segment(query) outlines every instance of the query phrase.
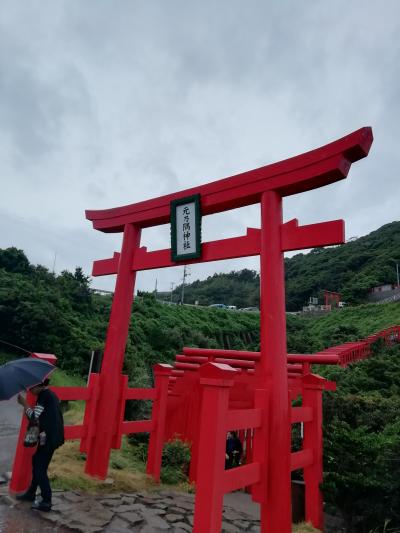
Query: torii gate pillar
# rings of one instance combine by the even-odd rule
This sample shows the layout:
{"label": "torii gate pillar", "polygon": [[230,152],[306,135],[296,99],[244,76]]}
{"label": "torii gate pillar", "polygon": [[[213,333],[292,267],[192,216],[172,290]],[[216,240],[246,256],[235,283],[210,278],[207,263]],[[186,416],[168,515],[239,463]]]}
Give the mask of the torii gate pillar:
{"label": "torii gate pillar", "polygon": [[103,361],[100,376],[100,391],[98,410],[99,415],[96,421],[96,430],[92,442],[88,442],[88,452],[85,472],[95,477],[102,479],[106,478],[111,450],[114,446],[114,437],[117,433],[117,427],[118,419],[116,415],[118,411],[118,403],[122,394],[122,387],[121,376],[128,333],[131,315],[136,274],[131,266],[140,243],[141,229],[134,225],[127,223],[124,228],[123,242],[119,261],[114,295],[105,345]]}
{"label": "torii gate pillar", "polygon": [[287,533],[291,531],[291,506],[290,435],[289,400],[287,370],[286,327],[283,254],[281,250],[282,198],[276,191],[266,191],[261,196],[261,243],[260,266],[261,300],[260,304],[261,364],[261,371],[270,392],[269,397],[270,401],[265,423],[269,429],[268,460],[263,466],[266,470],[264,479],[268,480],[266,488],[265,500],[261,502],[261,521],[266,527],[266,531]]}

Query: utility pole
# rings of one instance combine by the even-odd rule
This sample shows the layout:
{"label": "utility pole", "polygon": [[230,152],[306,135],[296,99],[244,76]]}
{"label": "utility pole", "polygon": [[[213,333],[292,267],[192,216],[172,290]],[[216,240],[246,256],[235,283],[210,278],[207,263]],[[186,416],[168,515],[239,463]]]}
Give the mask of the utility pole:
{"label": "utility pole", "polygon": [[175,283],[176,282],[171,282],[170,300],[171,304],[172,303],[173,295],[173,291]]}
{"label": "utility pole", "polygon": [[396,262],[396,266],[397,278],[397,285],[398,289],[400,287],[399,276],[399,264],[400,263]]}
{"label": "utility pole", "polygon": [[157,299],[157,279],[156,277],[155,285],[154,296],[155,294],[155,299]]}
{"label": "utility pole", "polygon": [[53,267],[52,272],[54,276],[55,273],[55,268],[57,256],[57,252],[55,252],[53,264]]}
{"label": "utility pole", "polygon": [[183,305],[184,301],[184,291],[186,276],[187,278],[190,274],[189,270],[187,265],[184,265],[184,269],[182,282],[181,297],[181,305]]}

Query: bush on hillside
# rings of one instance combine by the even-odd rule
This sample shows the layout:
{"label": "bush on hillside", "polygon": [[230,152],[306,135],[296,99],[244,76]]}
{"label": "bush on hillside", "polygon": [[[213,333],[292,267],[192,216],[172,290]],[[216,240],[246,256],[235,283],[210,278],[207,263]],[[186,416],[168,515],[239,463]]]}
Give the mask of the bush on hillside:
{"label": "bush on hillside", "polygon": [[168,484],[175,484],[187,480],[191,455],[189,444],[176,438],[169,441],[164,445],[162,459],[161,482]]}
{"label": "bush on hillside", "polygon": [[364,533],[376,528],[377,532],[383,523],[389,520],[391,527],[400,527],[400,422],[398,416],[400,409],[400,345],[389,348],[385,347],[372,358],[353,365],[346,369],[327,368],[325,374],[338,382],[338,392],[326,395],[324,403],[324,491],[325,499],[343,514],[349,533]]}

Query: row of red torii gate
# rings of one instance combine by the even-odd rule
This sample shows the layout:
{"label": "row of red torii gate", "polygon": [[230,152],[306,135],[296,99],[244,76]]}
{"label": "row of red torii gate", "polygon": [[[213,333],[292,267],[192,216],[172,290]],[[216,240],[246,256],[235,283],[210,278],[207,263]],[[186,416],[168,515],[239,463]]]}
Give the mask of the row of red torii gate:
{"label": "row of red torii gate", "polygon": [[[266,533],[291,533],[291,471],[303,469],[306,488],[306,517],[316,528],[323,529],[322,497],[319,484],[322,480],[322,390],[334,389],[334,384],[312,373],[310,364],[345,364],[367,356],[373,338],[313,355],[287,355],[283,252],[344,243],[344,220],[299,226],[296,219],[283,223],[282,212],[283,197],[308,191],[346,178],[352,163],[367,156],[373,139],[371,128],[365,127],[322,147],[289,159],[191,189],[126,206],[98,211],[87,211],[86,216],[98,231],[123,233],[122,249],[110,259],[94,261],[93,276],[117,274],[115,289],[100,374],[92,373],[87,387],[56,388],[59,399],[87,401],[82,425],[66,427],[66,439],[80,439],[80,449],[87,454],[85,473],[101,479],[106,478],[111,450],[120,448],[122,435],[137,432],[150,432],[147,472],[159,481],[162,449],[165,439],[177,434],[192,444],[191,479],[197,483],[193,532],[198,533],[218,533],[221,529],[223,494],[246,486],[261,507],[261,532]],[[174,366],[159,364],[154,367],[154,389],[128,388],[128,377],[122,371],[137,271],[257,255],[260,256],[260,352],[242,352],[186,348],[176,358]],[[246,235],[201,244],[201,217],[257,203],[261,206],[261,229],[248,228]],[[13,468],[10,490],[15,493],[25,490],[30,482],[30,451],[21,446],[26,424],[23,420]],[[247,440],[246,464],[224,471],[226,432],[238,429]],[[171,223],[172,239],[170,248],[151,252],[140,245],[141,229]],[[153,400],[151,420],[124,421],[125,402],[130,399]],[[291,424],[304,422],[303,450],[291,453]],[[381,333],[385,339],[399,338],[399,327]],[[300,397],[301,407],[292,407],[292,400]],[[36,355],[56,362],[54,356]]]}

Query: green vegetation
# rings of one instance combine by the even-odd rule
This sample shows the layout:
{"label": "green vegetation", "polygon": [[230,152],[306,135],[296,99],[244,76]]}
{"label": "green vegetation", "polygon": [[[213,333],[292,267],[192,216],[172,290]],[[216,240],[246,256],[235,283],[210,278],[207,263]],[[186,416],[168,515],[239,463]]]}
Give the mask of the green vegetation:
{"label": "green vegetation", "polygon": [[0,251],[0,339],[30,351],[57,353],[62,367],[76,374],[84,373],[89,366],[82,361],[87,361],[91,350],[102,346],[99,339],[104,336],[107,317],[104,313],[104,303],[93,299],[89,286],[89,280],[78,267],[74,274],[65,271],[59,276],[55,276],[43,267],[30,265],[22,251],[12,248]]}
{"label": "green vegetation", "polygon": [[302,524],[297,524],[293,525],[293,533],[319,533],[319,530],[314,529],[310,524],[304,523],[300,523]]}
{"label": "green vegetation", "polygon": [[175,484],[183,481],[187,482],[191,455],[188,443],[183,442],[178,439],[174,439],[166,443],[163,450],[162,462],[161,481],[167,484]]}
{"label": "green vegetation", "polygon": [[[400,345],[389,348],[381,345],[375,347],[375,356],[344,369],[337,367],[315,367],[315,371],[336,382],[338,391],[324,394],[324,496],[331,508],[338,510],[345,520],[347,531],[354,533],[381,532],[386,522],[386,531],[397,531],[400,526],[400,427],[399,419],[400,405]],[[348,341],[361,339],[384,328],[400,323],[400,303],[379,305],[366,305],[335,311],[317,318],[288,317],[288,342],[289,350],[302,352],[308,345],[311,352]]]}
{"label": "green vegetation", "polygon": [[[352,304],[365,303],[370,288],[383,283],[396,283],[396,262],[400,262],[400,222],[397,221],[386,225],[368,235],[339,246],[322,249],[318,248],[306,254],[300,253],[285,260],[286,294],[287,311],[298,311],[306,304],[311,296],[320,298],[320,303],[323,303],[322,293],[324,289],[341,293],[343,300]],[[209,305],[215,303],[223,303],[227,305],[235,305],[239,308],[259,306],[259,276],[256,272],[245,269],[239,272],[232,272],[228,274],[215,274],[203,281],[198,280],[185,287],[185,302],[190,303],[198,301],[200,305]],[[173,294],[174,301],[179,301],[181,289],[178,285]]]}
{"label": "green vegetation", "polygon": [[132,453],[132,447],[124,436],[121,450],[112,450],[110,460],[110,465],[108,473],[109,478],[112,480],[112,484],[105,483],[90,477],[84,474],[84,464],[85,456],[79,452],[79,443],[76,441],[68,441],[61,447],[56,452],[50,466],[50,477],[53,487],[68,490],[80,490],[92,493],[108,493],[111,491],[121,492],[160,489],[145,473],[145,463],[137,459],[135,453]]}
{"label": "green vegetation", "polygon": [[381,531],[380,527],[387,521],[391,527],[400,527],[400,422],[399,418],[400,406],[400,345],[389,348],[381,347],[373,358],[362,361],[346,369],[330,368],[325,370],[325,375],[337,382],[337,392],[324,395],[324,462],[325,480],[324,493],[327,500],[342,512],[349,532]]}
{"label": "green vegetation", "polygon": [[[237,272],[233,271],[227,274],[215,274],[202,281],[198,280],[185,286],[185,302],[193,304],[197,301],[199,305],[206,306],[216,303],[221,303],[227,305],[234,305],[238,308],[251,307],[259,307],[260,298],[259,293],[259,274],[254,271],[246,269]],[[173,301],[179,302],[182,287],[178,286],[173,292]]]}
{"label": "green vegetation", "polygon": [[[0,251],[0,340],[19,346],[29,351],[55,353],[59,359],[59,366],[71,375],[87,376],[91,351],[103,348],[112,297],[93,294],[89,287],[89,278],[83,274],[81,269],[77,268],[74,274],[63,272],[57,277],[42,266],[31,266],[22,251],[11,248]],[[240,349],[254,348],[259,343],[259,317],[251,314],[236,315],[228,311],[163,305],[155,301],[153,295],[145,294],[134,302],[125,359],[125,372],[133,378],[132,385],[148,385],[151,381],[151,366],[159,362],[171,362],[184,345],[207,347],[217,347],[222,346]]]}
{"label": "green vegetation", "polygon": [[298,254],[285,261],[286,278],[287,310],[292,311],[300,309],[308,300],[310,296],[318,296],[321,290],[326,290],[341,292],[344,301],[354,304],[365,302],[369,289],[377,285],[387,283],[396,283],[396,262],[400,262],[400,222],[393,222],[382,227],[366,236],[347,243],[341,246],[322,249],[314,249],[308,254]]}
{"label": "green vegetation", "polygon": [[[288,350],[301,352],[305,350],[308,353],[316,351],[345,342],[359,340],[371,334],[391,326],[400,324],[400,303],[390,303],[386,304],[367,304],[335,311],[314,318],[288,315],[287,319],[288,325]],[[298,345],[293,349],[294,339]]]}
{"label": "green vegetation", "polygon": [[86,383],[84,379],[78,376],[74,375],[70,375],[65,372],[58,367],[50,376],[51,382],[51,386],[62,387],[79,387],[86,386]]}
{"label": "green vegetation", "polygon": [[151,371],[151,366],[159,362],[172,362],[176,354],[180,353],[184,346],[194,346],[206,348],[212,348],[223,347],[235,349],[254,349],[259,343],[259,317],[243,313],[238,317],[235,313],[218,309],[208,309],[184,306],[167,306],[155,301],[154,296],[145,294],[134,303],[125,362],[125,369],[129,376],[135,376],[133,383],[137,385],[147,385]]}

